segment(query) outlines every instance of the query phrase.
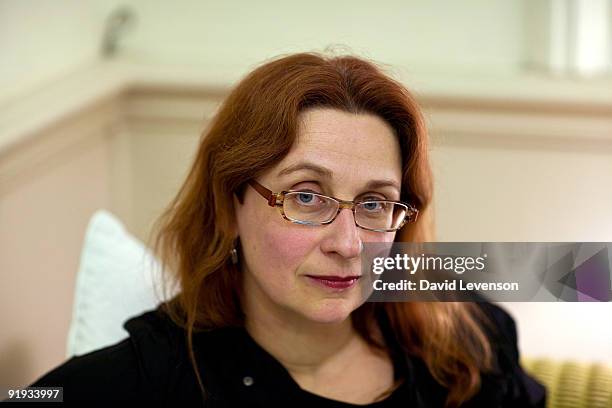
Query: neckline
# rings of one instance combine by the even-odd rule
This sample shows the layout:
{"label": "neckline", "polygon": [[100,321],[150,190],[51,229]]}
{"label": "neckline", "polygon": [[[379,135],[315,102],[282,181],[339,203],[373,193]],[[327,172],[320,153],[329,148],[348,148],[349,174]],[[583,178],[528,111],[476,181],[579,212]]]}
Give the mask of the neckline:
{"label": "neckline", "polygon": [[383,399],[365,404],[357,404],[322,396],[303,389],[296,382],[295,385],[298,389],[297,392],[310,399],[318,406],[324,404],[333,405],[338,408],[343,407],[349,408],[356,407],[354,408],[362,407],[366,408],[385,407],[399,399],[401,395],[407,395],[408,387],[407,380],[404,380],[399,386]]}
{"label": "neckline", "polygon": [[[243,350],[246,358],[250,359],[255,367],[264,367],[272,369],[274,378],[283,382],[281,385],[284,391],[290,394],[291,398],[296,400],[309,399],[318,406],[330,406],[346,408],[357,408],[362,407],[367,408],[384,407],[398,399],[402,395],[410,396],[412,389],[409,379],[411,371],[408,366],[406,359],[401,359],[393,344],[387,343],[393,364],[394,372],[394,379],[404,376],[404,380],[399,386],[383,399],[365,404],[357,404],[326,397],[309,391],[302,388],[283,365],[257,342],[244,327],[239,327],[240,334],[246,346]],[[412,401],[412,398],[405,399]]]}

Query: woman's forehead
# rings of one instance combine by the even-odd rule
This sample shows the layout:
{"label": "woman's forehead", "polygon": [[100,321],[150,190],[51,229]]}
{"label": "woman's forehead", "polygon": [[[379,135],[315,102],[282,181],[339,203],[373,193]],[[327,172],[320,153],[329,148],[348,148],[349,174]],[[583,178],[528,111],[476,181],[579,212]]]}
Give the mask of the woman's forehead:
{"label": "woman's forehead", "polygon": [[319,108],[315,109],[309,109],[299,114],[298,138],[303,138],[308,137],[313,142],[331,142],[338,138],[342,139],[345,141],[366,142],[372,138],[376,138],[377,135],[391,137],[394,133],[392,127],[383,119],[376,115],[369,113],[352,113],[330,108]]}
{"label": "woman's forehead", "polygon": [[299,128],[296,142],[288,154],[279,164],[286,167],[302,161],[317,163],[332,170],[341,171],[355,171],[360,170],[386,172],[390,176],[401,175],[401,149],[394,131],[385,121],[377,116],[369,114],[356,114],[330,109],[308,110],[302,114],[302,122]]}

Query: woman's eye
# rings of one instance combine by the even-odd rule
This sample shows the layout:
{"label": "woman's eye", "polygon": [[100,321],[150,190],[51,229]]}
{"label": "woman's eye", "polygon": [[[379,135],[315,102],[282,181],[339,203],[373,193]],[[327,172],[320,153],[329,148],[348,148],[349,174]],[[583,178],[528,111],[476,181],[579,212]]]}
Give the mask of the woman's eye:
{"label": "woman's eye", "polygon": [[308,204],[312,203],[315,199],[315,198],[314,194],[308,193],[298,193],[297,196],[299,202],[303,204]]}
{"label": "woman's eye", "polygon": [[367,211],[371,213],[379,213],[386,212],[390,211],[393,207],[392,203],[387,202],[386,198],[375,196],[369,196],[362,200],[364,201],[361,206]]}
{"label": "woman's eye", "polygon": [[380,209],[380,208],[382,205],[382,203],[376,202],[368,202],[364,203],[365,210],[366,209],[370,211],[374,211]]}

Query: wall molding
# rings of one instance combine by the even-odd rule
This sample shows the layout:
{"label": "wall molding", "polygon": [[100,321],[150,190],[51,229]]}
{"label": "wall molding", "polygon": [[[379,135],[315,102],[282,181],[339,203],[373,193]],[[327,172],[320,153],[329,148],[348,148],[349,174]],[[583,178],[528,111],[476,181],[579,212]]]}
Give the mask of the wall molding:
{"label": "wall molding", "polygon": [[[199,68],[148,67],[122,62],[102,62],[7,105],[0,112],[0,195],[4,194],[34,171],[44,171],[66,151],[82,144],[89,138],[105,135],[110,138],[120,128],[129,133],[130,128],[156,125],[183,131],[201,132],[231,87],[230,82],[206,77]],[[531,78],[514,78],[516,88],[526,87],[527,91],[512,91],[507,82],[500,79],[497,88],[467,81],[461,88],[449,88],[447,93],[442,92],[440,82],[433,79],[421,81],[415,96],[424,109],[430,129],[433,144],[504,145],[531,148],[572,149],[608,149],[612,144],[612,96],[601,94],[598,83],[582,83],[564,80],[538,79]],[[496,82],[488,78],[489,85]]]}

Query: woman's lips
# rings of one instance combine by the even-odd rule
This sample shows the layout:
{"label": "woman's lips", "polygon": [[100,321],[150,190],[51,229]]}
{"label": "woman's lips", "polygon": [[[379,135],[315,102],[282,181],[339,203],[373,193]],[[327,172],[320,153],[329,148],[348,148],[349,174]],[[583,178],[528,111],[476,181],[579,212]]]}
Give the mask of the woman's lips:
{"label": "woman's lips", "polygon": [[337,276],[309,275],[305,275],[309,280],[319,286],[320,286],[337,290],[345,290],[355,285],[355,284],[361,276],[347,276],[345,277]]}

